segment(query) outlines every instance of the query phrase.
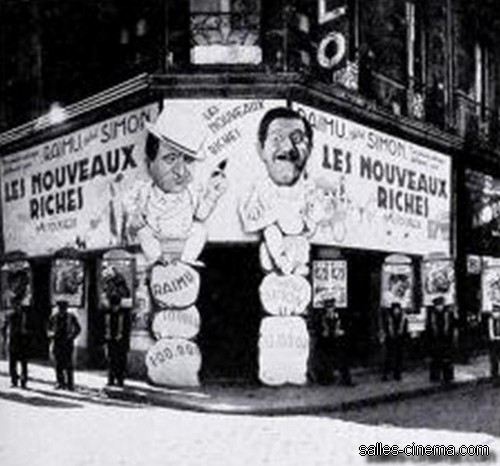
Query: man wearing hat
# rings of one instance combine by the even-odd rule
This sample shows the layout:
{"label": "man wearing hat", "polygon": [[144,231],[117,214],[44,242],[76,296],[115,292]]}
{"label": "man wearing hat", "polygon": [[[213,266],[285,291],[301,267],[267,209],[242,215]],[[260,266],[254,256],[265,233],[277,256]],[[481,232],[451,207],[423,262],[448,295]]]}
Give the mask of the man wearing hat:
{"label": "man wearing hat", "polygon": [[427,314],[427,333],[429,340],[429,347],[431,359],[430,364],[430,380],[434,382],[441,381],[445,383],[449,383],[453,381],[454,376],[453,359],[453,354],[455,338],[457,327],[456,319],[451,309],[446,307],[444,297],[440,296],[433,299],[432,304],[429,308]]}
{"label": "man wearing hat", "polygon": [[[28,317],[26,308],[22,306],[21,298],[15,296],[11,301],[12,307],[12,311],[7,314],[2,331],[4,337],[8,335],[9,369],[12,387],[17,387],[20,378],[21,388],[26,388],[28,377],[28,356],[29,336]],[[21,366],[21,376],[19,377],[17,370],[18,362]]]}
{"label": "man wearing hat", "polygon": [[173,115],[168,107],[160,114],[155,124],[147,124],[149,132],[146,142],[146,151],[147,163],[150,180],[140,185],[129,201],[129,209],[132,213],[129,228],[130,233],[138,238],[145,256],[150,264],[165,258],[164,253],[180,253],[182,261],[195,265],[200,265],[198,258],[206,241],[207,234],[203,223],[215,207],[219,198],[226,191],[226,179],[221,166],[212,173],[206,189],[195,189],[193,181],[194,163],[204,159],[202,132],[182,115]]}
{"label": "man wearing hat", "polygon": [[352,385],[352,383],[348,361],[348,343],[345,325],[339,312],[336,307],[336,301],[334,297],[329,297],[323,301],[323,309],[313,310],[313,333],[315,342],[313,367],[314,366],[312,377],[317,382],[321,384],[328,384],[334,382],[334,370],[338,369],[341,377],[340,382],[344,385]]}
{"label": "man wearing hat", "polygon": [[48,328],[48,336],[52,341],[52,350],[55,362],[56,376],[56,388],[74,390],[73,362],[74,340],[79,335],[81,328],[75,315],[68,312],[68,302],[64,300],[58,300],[56,304],[57,308],[56,312],[50,317]]}

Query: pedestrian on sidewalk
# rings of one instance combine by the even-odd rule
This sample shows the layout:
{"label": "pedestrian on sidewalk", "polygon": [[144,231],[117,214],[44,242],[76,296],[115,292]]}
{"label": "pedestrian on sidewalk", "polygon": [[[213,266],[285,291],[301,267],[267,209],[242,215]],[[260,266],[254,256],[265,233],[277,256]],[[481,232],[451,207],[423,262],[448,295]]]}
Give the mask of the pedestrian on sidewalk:
{"label": "pedestrian on sidewalk", "polygon": [[454,367],[453,363],[455,342],[457,329],[457,320],[452,309],[446,306],[443,297],[438,297],[433,300],[433,304],[428,308],[427,319],[427,333],[431,360],[430,363],[430,382],[437,382],[441,381],[446,384],[452,382],[454,378]]}
{"label": "pedestrian on sidewalk", "polygon": [[312,323],[315,346],[314,344],[312,371],[312,379],[319,384],[326,385],[333,383],[335,369],[339,370],[341,377],[341,383],[345,385],[350,385],[352,384],[348,361],[348,354],[346,338],[346,334],[340,314],[336,307],[336,302],[335,298],[329,298],[324,301],[322,308],[314,311]]}
{"label": "pedestrian on sidewalk", "polygon": [[408,319],[400,303],[394,301],[389,308],[384,308],[382,315],[382,328],[383,332],[382,336],[384,347],[383,381],[388,380],[390,373],[396,381],[401,380],[402,372],[402,367],[405,345],[407,335]]}
{"label": "pedestrian on sidewalk", "polygon": [[105,340],[107,347],[108,365],[108,386],[116,385],[122,387],[126,373],[127,363],[127,355],[129,350],[131,319],[130,310],[121,306],[122,299],[121,294],[116,294],[111,294],[108,299],[110,305],[105,314]]}
{"label": "pedestrian on sidewalk", "polygon": [[60,300],[56,302],[57,308],[56,312],[49,318],[48,336],[52,341],[52,351],[55,362],[56,378],[56,389],[63,389],[74,390],[73,356],[74,350],[74,341],[81,331],[80,325],[76,316],[68,311],[68,302],[64,300]]}
{"label": "pedestrian on sidewalk", "polygon": [[[28,379],[28,367],[29,339],[30,333],[28,325],[28,312],[26,307],[22,306],[21,299],[13,298],[11,302],[12,304],[12,309],[7,315],[2,330],[4,341],[8,339],[9,368],[9,372],[11,380],[11,387],[17,387],[20,379],[21,388],[26,388]],[[21,374],[19,378],[17,370],[18,362],[21,367]]]}
{"label": "pedestrian on sidewalk", "polygon": [[492,312],[488,319],[488,332],[489,350],[490,362],[491,376],[492,380],[495,385],[500,385],[499,367],[500,353],[500,305],[493,305]]}

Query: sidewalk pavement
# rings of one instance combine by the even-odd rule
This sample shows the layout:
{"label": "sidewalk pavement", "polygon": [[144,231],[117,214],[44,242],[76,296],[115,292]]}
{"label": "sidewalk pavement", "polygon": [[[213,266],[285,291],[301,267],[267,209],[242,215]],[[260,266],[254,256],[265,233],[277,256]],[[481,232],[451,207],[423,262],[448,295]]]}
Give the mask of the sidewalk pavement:
{"label": "sidewalk pavement", "polygon": [[[403,380],[398,382],[394,381],[382,382],[379,373],[362,370],[353,372],[354,387],[347,387],[338,385],[322,386],[313,385],[272,387],[258,386],[243,386],[218,384],[208,385],[196,388],[177,388],[155,387],[143,381],[127,380],[124,388],[106,387],[107,376],[104,371],[76,371],[75,378],[77,390],[103,393],[110,398],[172,408],[204,412],[232,414],[279,415],[293,415],[340,411],[427,395],[449,389],[482,382],[489,380],[489,364],[487,356],[481,356],[470,360],[467,365],[455,365],[455,382],[449,387],[445,387],[440,384],[430,383],[428,379],[428,371],[426,367],[417,368],[403,374]],[[55,375],[52,367],[40,363],[29,362],[29,378],[38,382],[54,385]],[[0,365],[0,376],[8,378],[8,362],[1,360]]]}

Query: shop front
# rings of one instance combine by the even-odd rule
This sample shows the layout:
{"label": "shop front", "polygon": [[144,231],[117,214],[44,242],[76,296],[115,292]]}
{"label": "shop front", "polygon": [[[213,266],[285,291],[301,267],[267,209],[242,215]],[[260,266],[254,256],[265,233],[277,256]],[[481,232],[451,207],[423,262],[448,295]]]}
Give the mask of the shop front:
{"label": "shop front", "polygon": [[[444,296],[449,304],[455,303],[451,231],[451,158],[447,155],[293,99],[201,97],[166,98],[4,156],[1,161],[3,229],[6,259],[2,271],[2,309],[9,309],[9,296],[18,293],[30,305],[40,336],[39,357],[47,357],[47,343],[42,330],[57,300],[66,299],[84,329],[77,342],[81,363],[96,367],[103,363],[103,311],[109,304],[109,293],[120,288],[121,304],[133,314],[128,370],[159,385],[190,386],[217,381],[261,382],[267,385],[307,384],[312,356],[311,317],[331,298],[349,315],[354,364],[375,364],[379,347],[380,309],[399,302],[410,316],[410,330],[417,342],[425,323],[425,308],[435,296]],[[20,270],[26,275],[24,289],[15,282]],[[22,261],[11,254],[21,250]],[[153,148],[155,139],[165,143]]]}
{"label": "shop front", "polygon": [[468,345],[471,350],[477,350],[485,347],[487,334],[487,320],[494,307],[500,304],[499,282],[500,272],[500,236],[498,202],[500,194],[500,180],[496,177],[478,169],[467,168],[465,172],[465,180],[464,239],[464,280],[465,284],[463,297],[467,313],[467,320],[470,328]]}

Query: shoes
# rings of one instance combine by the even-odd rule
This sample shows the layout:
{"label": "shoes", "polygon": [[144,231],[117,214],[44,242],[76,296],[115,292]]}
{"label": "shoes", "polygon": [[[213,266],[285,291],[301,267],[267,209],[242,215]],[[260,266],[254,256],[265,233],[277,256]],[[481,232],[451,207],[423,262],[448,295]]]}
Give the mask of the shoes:
{"label": "shoes", "polygon": [[61,384],[58,383],[53,387],[57,390],[61,390],[65,389],[65,386]]}
{"label": "shoes", "polygon": [[10,387],[13,388],[17,388],[18,384],[16,380],[15,382],[13,381],[12,380]]}

